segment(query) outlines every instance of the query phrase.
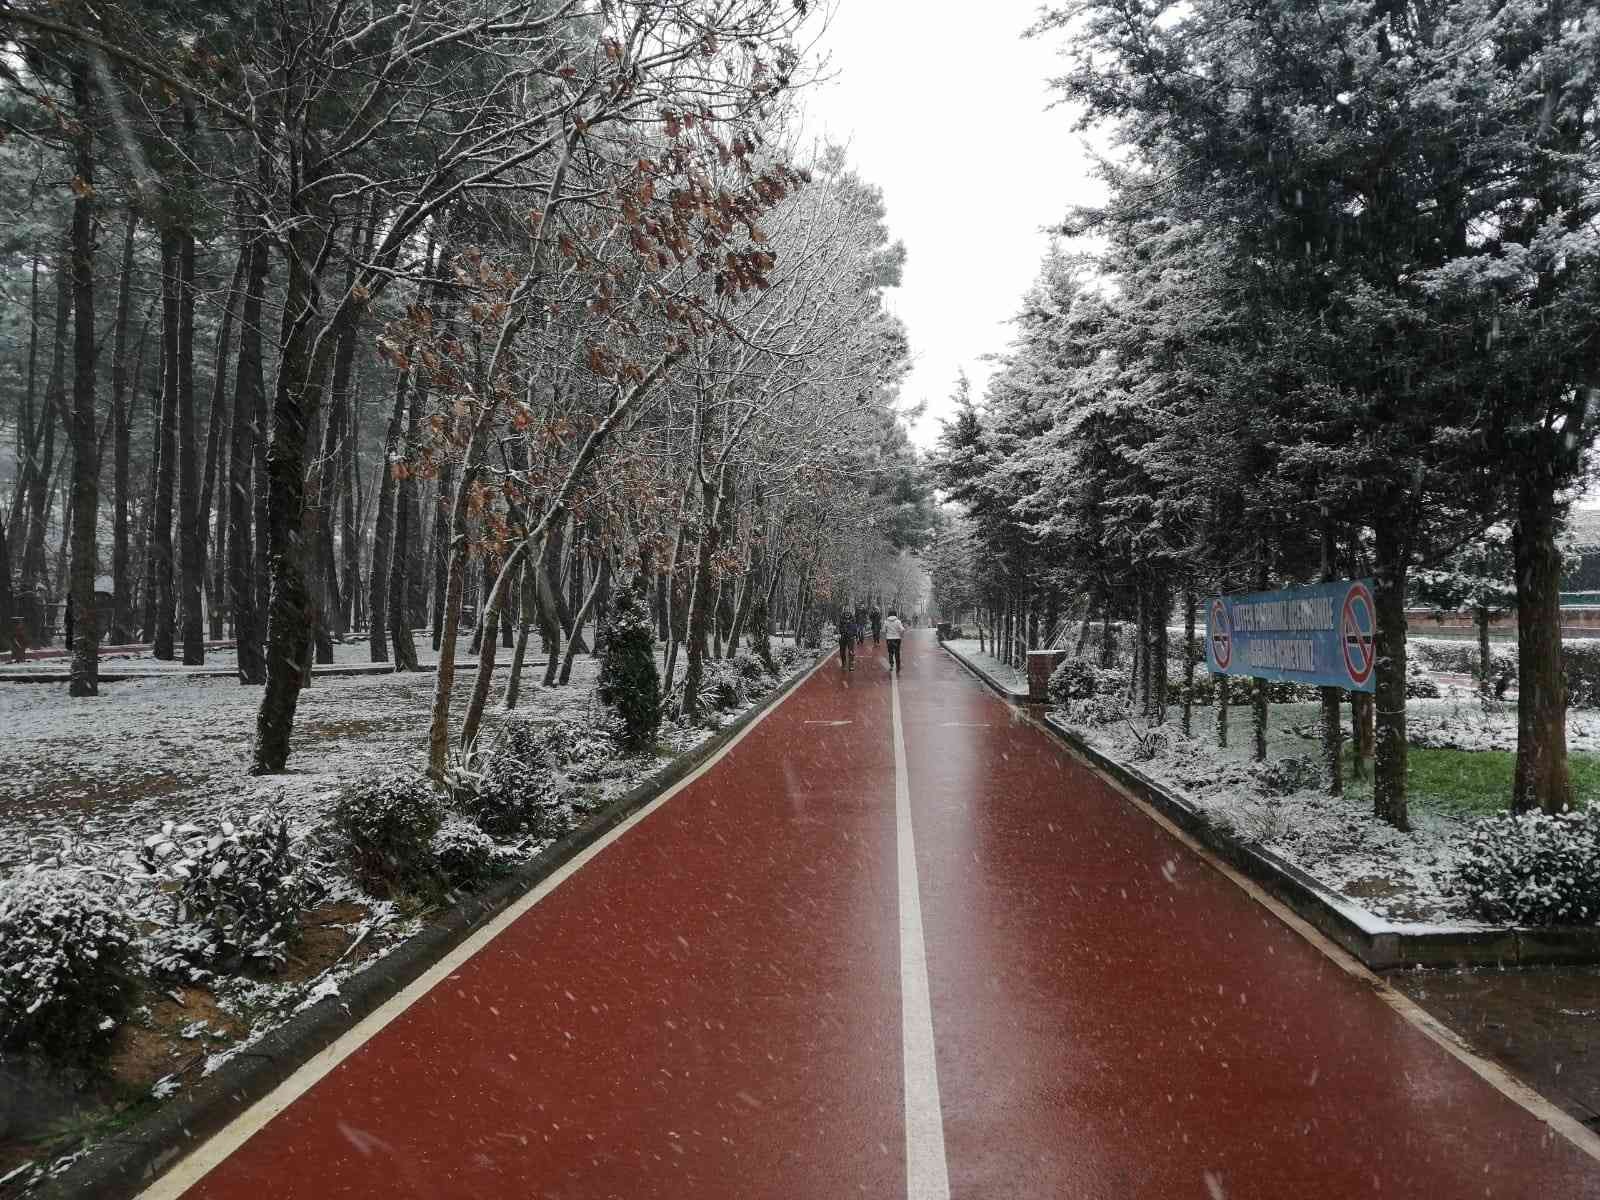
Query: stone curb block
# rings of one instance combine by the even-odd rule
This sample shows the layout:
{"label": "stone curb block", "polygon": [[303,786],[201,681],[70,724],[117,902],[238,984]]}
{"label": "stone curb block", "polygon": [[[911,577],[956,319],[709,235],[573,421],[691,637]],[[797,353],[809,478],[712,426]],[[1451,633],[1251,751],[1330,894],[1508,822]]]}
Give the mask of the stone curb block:
{"label": "stone curb block", "polygon": [[[1077,756],[1150,805],[1200,844],[1292,908],[1297,914],[1372,969],[1381,971],[1412,967],[1571,965],[1600,963],[1600,927],[1560,926],[1544,928],[1444,928],[1388,923],[1358,907],[1292,863],[1265,849],[1246,845],[1216,827],[1203,811],[1184,801],[1146,775],[1092,747],[1052,715],[1029,718]],[[947,645],[945,651],[1007,700],[1017,704],[1016,695]]]}
{"label": "stone curb block", "polygon": [[515,874],[482,893],[459,901],[418,933],[365,970],[340,984],[340,994],[323,1000],[274,1029],[208,1077],[186,1086],[185,1092],[130,1127],[106,1138],[66,1171],[32,1193],[44,1200],[128,1200],[294,1073],[300,1067],[425,972],[481,926],[548,878],[551,874],[694,771],[807,680],[827,661],[821,658],[781,683],[775,691],[699,746],[688,751],[595,814],[582,827],[550,845]]}

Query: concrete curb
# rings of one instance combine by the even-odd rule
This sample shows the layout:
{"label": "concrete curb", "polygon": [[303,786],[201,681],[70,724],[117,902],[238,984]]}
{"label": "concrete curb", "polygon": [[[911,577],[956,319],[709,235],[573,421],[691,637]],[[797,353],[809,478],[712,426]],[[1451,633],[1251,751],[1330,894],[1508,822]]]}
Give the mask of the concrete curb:
{"label": "concrete curb", "polygon": [[[1293,909],[1301,917],[1375,971],[1414,967],[1574,965],[1600,963],[1600,927],[1484,928],[1420,925],[1385,922],[1327,887],[1300,868],[1265,849],[1247,845],[1216,827],[1205,813],[1133,767],[1123,763],[1090,746],[1054,716],[1030,711],[1029,720],[1064,744],[1077,757],[1156,810],[1201,845]],[[946,652],[1011,703],[1015,696],[947,645]]]}
{"label": "concrete curb", "polygon": [[306,1062],[417,978],[481,926],[612,830],[693,772],[815,674],[828,660],[820,659],[781,683],[777,690],[694,749],[688,751],[595,814],[583,826],[546,848],[514,875],[482,893],[457,902],[418,934],[343,984],[338,995],[319,1002],[267,1034],[212,1075],[187,1086],[184,1093],[127,1128],[101,1141],[82,1159],[32,1193],[46,1200],[93,1197],[97,1200],[127,1200],[263,1097]]}
{"label": "concrete curb", "polygon": [[942,640],[937,643],[960,664],[989,687],[1013,704],[1026,705],[1030,703],[1026,689],[1017,689],[1006,684],[984,668],[955,650]]}

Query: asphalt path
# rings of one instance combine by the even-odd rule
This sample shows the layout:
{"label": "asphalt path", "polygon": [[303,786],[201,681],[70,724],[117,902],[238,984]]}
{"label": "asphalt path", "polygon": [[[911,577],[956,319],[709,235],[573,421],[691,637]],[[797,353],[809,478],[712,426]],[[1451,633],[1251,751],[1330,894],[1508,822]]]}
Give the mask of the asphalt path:
{"label": "asphalt path", "polygon": [[870,645],[850,675],[830,661],[708,768],[535,895],[480,945],[472,942],[149,1190],[146,1196],[249,1200],[277,1197],[984,1197],[1600,1197],[1600,1161],[1447,1046],[1332,950],[1297,930],[976,682],[922,631],[911,633],[898,680]]}

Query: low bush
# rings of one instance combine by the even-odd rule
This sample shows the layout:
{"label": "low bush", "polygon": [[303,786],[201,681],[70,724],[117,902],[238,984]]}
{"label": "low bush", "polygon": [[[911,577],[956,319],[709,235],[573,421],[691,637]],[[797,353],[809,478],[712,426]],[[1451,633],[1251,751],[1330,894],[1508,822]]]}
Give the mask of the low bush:
{"label": "low bush", "polygon": [[1060,663],[1051,674],[1047,686],[1047,693],[1052,701],[1059,706],[1072,701],[1089,699],[1097,693],[1100,670],[1088,660],[1080,658],[1067,658]]}
{"label": "low bush", "polygon": [[1318,788],[1323,784],[1323,767],[1317,759],[1309,756],[1290,756],[1278,760],[1257,764],[1250,769],[1261,789],[1269,795],[1284,796],[1300,791]]}
{"label": "low bush", "polygon": [[284,963],[288,948],[298,936],[298,916],[323,889],[302,839],[295,838],[285,817],[270,810],[254,814],[241,824],[225,819],[214,829],[168,822],[140,848],[138,858],[148,877],[160,882],[173,907],[173,922],[157,941],[156,961],[170,970],[176,963],[162,963],[163,956],[174,957],[191,968],[232,970],[248,961],[276,968]]}
{"label": "low bush", "polygon": [[119,902],[74,872],[39,871],[0,881],[0,1046],[34,1049],[52,1061],[79,1064],[92,1062],[104,1056],[116,1027],[132,1009],[135,926]]}
{"label": "low bush", "polygon": [[1600,708],[1600,640],[1566,641],[1562,648],[1563,667],[1568,689],[1568,702],[1571,707],[1587,709]]}
{"label": "low bush", "polygon": [[728,712],[743,707],[749,700],[746,680],[732,660],[726,659],[706,664],[699,692],[699,698],[702,708],[719,712]]}
{"label": "low bush", "polygon": [[1437,682],[1433,679],[1424,665],[1408,659],[1407,664],[1406,695],[1409,699],[1424,698],[1435,699],[1441,696],[1441,690]]}
{"label": "low bush", "polygon": [[1065,710],[1066,718],[1069,724],[1099,727],[1128,721],[1133,712],[1132,706],[1126,695],[1120,689],[1112,692],[1102,692],[1086,700],[1069,702]]}
{"label": "low bush", "polygon": [[748,691],[756,693],[765,691],[769,683],[769,676],[764,664],[757,655],[745,650],[733,656],[730,660],[732,667],[744,682]]}
{"label": "low bush", "polygon": [[522,858],[515,849],[501,845],[469,820],[459,814],[449,814],[444,818],[431,840],[431,850],[434,866],[442,882],[449,887],[476,890],[511,874]]}
{"label": "low bush", "polygon": [[1458,879],[1476,912],[1485,919],[1531,925],[1600,923],[1600,808],[1593,807],[1583,812],[1549,815],[1541,813],[1501,814],[1478,819],[1469,830],[1466,849],[1458,868]]}
{"label": "low bush", "polygon": [[404,772],[381,772],[350,784],[334,804],[333,824],[357,870],[366,882],[383,887],[409,887],[426,880],[432,869],[432,839],[442,823],[444,811],[440,796],[427,779]]}

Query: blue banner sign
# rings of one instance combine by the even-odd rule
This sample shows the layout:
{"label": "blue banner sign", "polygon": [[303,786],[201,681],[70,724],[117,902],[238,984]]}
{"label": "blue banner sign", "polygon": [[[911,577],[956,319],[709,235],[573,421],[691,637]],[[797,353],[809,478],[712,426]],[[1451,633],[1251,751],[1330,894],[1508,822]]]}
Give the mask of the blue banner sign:
{"label": "blue banner sign", "polygon": [[1371,581],[1333,582],[1273,592],[1216,596],[1206,601],[1206,664],[1213,673],[1341,688],[1361,692],[1374,692],[1376,619]]}

